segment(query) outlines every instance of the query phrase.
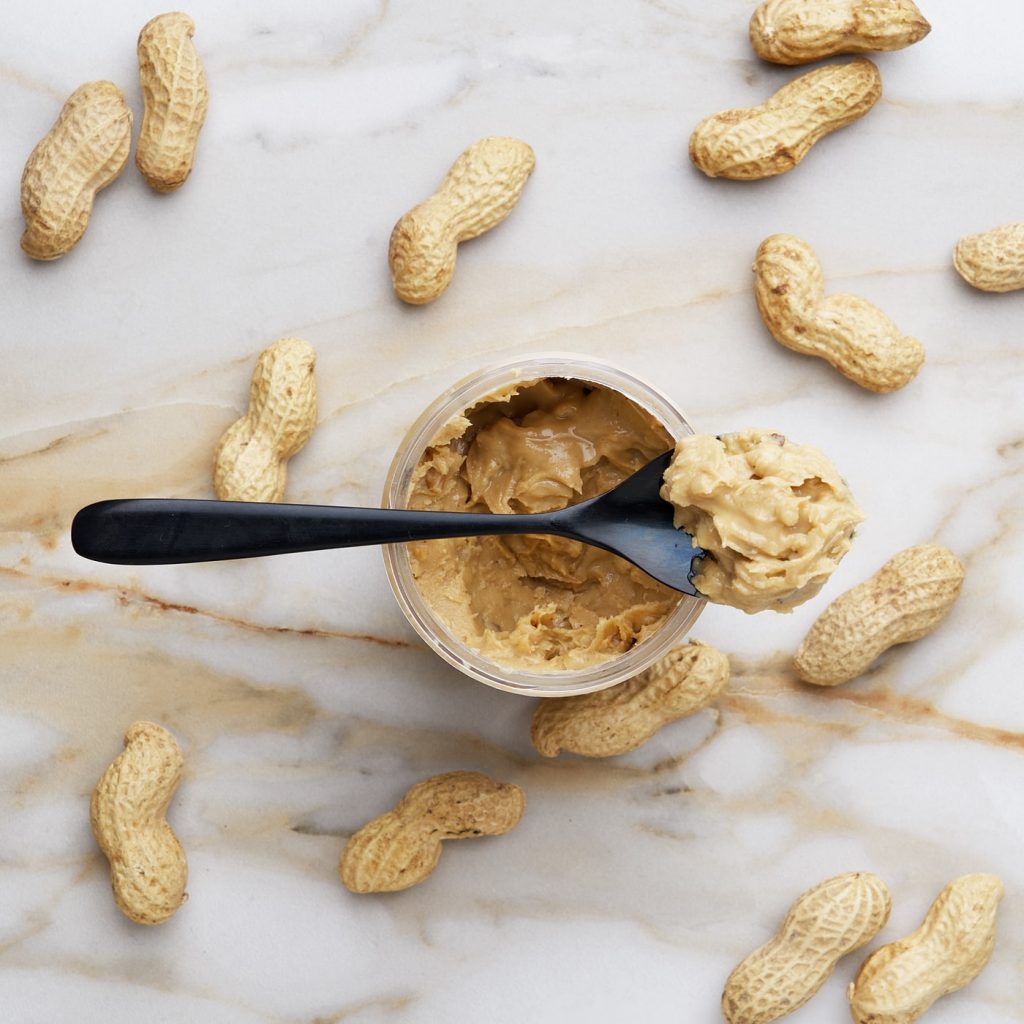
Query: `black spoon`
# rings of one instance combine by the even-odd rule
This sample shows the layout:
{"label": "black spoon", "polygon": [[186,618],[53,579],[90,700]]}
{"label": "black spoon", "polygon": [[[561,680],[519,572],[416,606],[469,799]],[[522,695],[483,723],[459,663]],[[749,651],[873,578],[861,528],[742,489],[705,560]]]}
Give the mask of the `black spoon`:
{"label": "black spoon", "polygon": [[231,559],[325,549],[468,536],[508,534],[552,534],[575,539],[616,553],[671,588],[700,597],[692,582],[695,560],[705,555],[686,532],[674,528],[672,506],[658,495],[663,477],[673,454],[669,450],[606,493],[555,512],[505,515],[245,502],[148,498],[103,500],[77,512],[70,533],[75,552],[92,560],[120,564],[167,564]]}

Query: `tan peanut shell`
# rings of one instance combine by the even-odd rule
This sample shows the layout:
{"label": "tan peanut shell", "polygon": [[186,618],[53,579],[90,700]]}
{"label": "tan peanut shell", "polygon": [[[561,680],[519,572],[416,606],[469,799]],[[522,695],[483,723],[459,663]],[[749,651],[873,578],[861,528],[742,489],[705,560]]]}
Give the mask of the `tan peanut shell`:
{"label": "tan peanut shell", "polygon": [[887,562],[871,577],[834,600],[816,620],[795,655],[794,666],[799,676],[806,682],[822,686],[832,686],[847,682],[861,675],[877,657],[893,645],[917,640],[932,632],[946,615],[959,595],[964,577],[964,565],[951,551],[938,545],[926,544],[904,549]]}
{"label": "tan peanut shell", "polygon": [[520,787],[496,781],[479,772],[455,771],[432,777],[412,787],[394,809],[367,823],[350,838],[341,855],[338,871],[342,882],[353,893],[389,892],[406,889],[426,879],[436,867],[442,852],[442,841],[502,834],[511,830],[519,821],[525,806],[525,796]]}
{"label": "tan peanut shell", "polygon": [[109,860],[114,898],[119,909],[134,922],[147,925],[159,924],[171,917],[186,899],[187,863],[183,849],[164,817],[181,777],[184,757],[172,733],[155,723],[140,721],[129,727],[124,739],[124,750],[107,768],[93,792],[90,811],[92,830],[99,846]]}
{"label": "tan peanut shell", "polygon": [[755,11],[750,21],[749,34],[753,49],[764,60],[787,65],[798,65],[841,54],[899,50],[920,41],[932,28],[912,0],[765,0]]}
{"label": "tan peanut shell", "polygon": [[22,249],[34,260],[52,260],[63,256],[74,247],[86,231],[96,194],[116,179],[123,170],[130,152],[132,116],[121,91],[111,81],[91,81],[77,88],[65,103],[55,123],[29,156],[21,180],[21,205],[26,227],[21,239]]}
{"label": "tan peanut shell", "polygon": [[696,712],[714,701],[728,683],[730,672],[728,658],[714,648],[693,641],[677,648],[628,681],[597,692],[570,697],[545,699],[537,706],[532,719],[531,736],[534,747],[544,756],[555,757],[562,749],[589,757],[610,757],[636,749],[668,723]]}
{"label": "tan peanut shell", "polygon": [[459,156],[434,194],[402,216],[396,224],[390,237],[388,259],[394,289],[399,298],[410,304],[426,304],[436,299],[446,290],[454,274],[458,244],[488,231],[506,218],[518,201],[523,188],[535,165],[534,152],[528,144],[512,137],[486,137],[474,143]]}
{"label": "tan peanut shell", "polygon": [[804,1005],[823,985],[841,958],[873,939],[888,920],[891,908],[891,898],[885,882],[869,872],[854,872],[828,879],[804,893],[793,903],[780,929],[770,941],[753,952],[732,971],[725,985],[722,998],[722,1013],[728,1024],[768,1024]]}
{"label": "tan peanut shell", "polygon": [[316,424],[317,400],[315,377],[315,350],[306,342],[297,338],[283,338],[274,342],[260,354],[251,380],[249,406],[246,414],[232,424],[222,436],[215,452],[214,469],[214,491],[220,500],[272,502],[283,500],[287,477],[287,460],[296,454],[308,440]]}
{"label": "tan peanut shell", "polygon": [[787,84],[758,106],[725,110],[706,118],[697,125],[690,138],[689,153],[692,161],[705,175],[740,180],[754,180],[785,173],[801,162],[814,144],[826,135],[859,119],[878,101],[882,94],[881,77],[872,61],[861,58],[847,63],[829,65],[806,73]]}
{"label": "tan peanut shell", "polygon": [[144,111],[136,153],[136,164],[149,185],[158,192],[170,192],[180,187],[191,173],[198,137],[207,113],[208,91],[206,74],[192,41],[195,25],[189,16],[179,11],[154,16],[140,31],[137,50]]}
{"label": "tan peanut shell", "polygon": [[838,294],[826,297],[823,270],[809,244],[793,235],[775,234],[764,240],[758,248],[754,265],[756,303],[766,327],[778,342],[793,351],[822,358],[857,385],[881,394],[900,389],[916,376],[926,357],[920,341],[903,334],[885,314],[870,302],[854,295]]}
{"label": "tan peanut shell", "polygon": [[964,237],[958,241],[954,253],[954,264],[957,271],[970,285],[983,291],[1001,293],[1024,288],[1024,223],[1010,223],[983,233]]}
{"label": "tan peanut shell", "polygon": [[907,937],[879,948],[866,959],[848,992],[852,1017],[856,1024],[912,1024],[940,997],[964,987],[974,979],[988,963],[994,947],[997,909],[1004,892],[1001,879],[989,874],[970,874],[954,880],[939,894],[919,928]]}

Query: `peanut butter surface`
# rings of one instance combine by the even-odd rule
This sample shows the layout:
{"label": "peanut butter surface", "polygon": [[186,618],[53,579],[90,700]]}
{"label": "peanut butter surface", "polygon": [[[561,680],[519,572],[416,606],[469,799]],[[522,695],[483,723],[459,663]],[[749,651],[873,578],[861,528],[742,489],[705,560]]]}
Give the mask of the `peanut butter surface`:
{"label": "peanut butter surface", "polygon": [[[568,539],[546,536],[508,536],[426,541],[408,545],[413,574],[426,601],[462,642],[506,667],[543,672],[583,670],[622,654],[658,629],[682,597],[616,555]],[[423,455],[411,481],[408,506],[415,509],[498,513],[530,513],[559,509],[609,490],[673,444],[673,439],[656,419],[623,395],[601,386],[575,380],[549,378],[522,384],[487,397],[448,424]]]}
{"label": "peanut butter surface", "polygon": [[711,557],[703,559],[693,583],[711,601],[728,604],[750,613],[766,610],[788,611],[816,594],[850,548],[854,529],[863,518],[846,484],[830,460],[817,448],[788,441],[782,434],[756,429],[721,436],[693,435],[679,441],[660,494],[675,506],[675,525],[687,531]]}

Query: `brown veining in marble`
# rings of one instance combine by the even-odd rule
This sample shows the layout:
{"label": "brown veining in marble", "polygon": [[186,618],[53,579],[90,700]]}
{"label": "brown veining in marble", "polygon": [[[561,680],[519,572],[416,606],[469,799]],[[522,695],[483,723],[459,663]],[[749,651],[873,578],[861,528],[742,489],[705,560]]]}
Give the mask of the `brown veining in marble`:
{"label": "brown veining in marble", "polygon": [[342,1008],[324,1015],[318,1015],[311,1020],[309,1024],[341,1024],[363,1014],[369,1010],[377,1010],[390,1014],[397,1013],[409,1008],[416,1002],[417,996],[413,993],[407,993],[399,995],[379,997],[360,1001],[356,1003],[349,1004]]}
{"label": "brown veining in marble", "polygon": [[41,539],[46,535],[66,531],[75,512],[84,505],[107,498],[144,496],[211,497],[212,453],[218,436],[232,420],[232,411],[205,405],[178,403],[115,414],[76,425],[75,429],[42,430],[5,441],[4,450],[10,453],[0,457],[0,531],[31,534]]}
{"label": "brown veining in marble", "polygon": [[[76,751],[87,751],[90,764],[76,786],[92,788],[96,765],[109,761],[108,752],[120,749],[123,729],[134,720],[149,719],[163,723],[191,746],[205,746],[223,735],[249,735],[264,731],[301,733],[319,714],[313,699],[297,687],[258,686],[239,676],[222,673],[186,657],[172,658],[157,651],[131,649],[94,637],[80,625],[37,624],[5,631],[0,657],[5,708],[31,714],[60,728],[69,740],[63,757],[69,765],[81,762]],[[21,784],[30,788],[39,784],[29,779]]]}
{"label": "brown veining in marble", "polygon": [[348,640],[375,644],[388,647],[413,648],[419,646],[410,641],[359,633],[310,627],[306,628],[265,624],[182,603],[168,601],[147,593],[136,587],[93,580],[64,578],[51,575],[32,573],[21,569],[0,566],[0,575],[76,593],[93,592],[112,595],[119,606],[124,608],[142,606],[157,611],[199,616],[236,628],[270,634],[289,634],[319,638]]}
{"label": "brown veining in marble", "polygon": [[[68,92],[42,80],[15,66],[4,64],[0,66],[0,81],[9,82],[28,91],[35,92],[61,103],[66,99]],[[46,127],[41,125],[41,131]]]}
{"label": "brown veining in marble", "polygon": [[[720,705],[739,714],[748,722],[756,724],[791,724],[848,735],[855,733],[860,726],[857,722],[822,719],[812,707],[815,702],[825,706],[859,708],[886,719],[944,731],[972,741],[1024,752],[1024,733],[981,724],[943,712],[932,703],[920,697],[897,692],[882,684],[866,690],[862,682],[880,672],[877,668],[859,682],[831,688],[812,687],[799,680],[792,668],[790,654],[777,653],[764,659],[746,663],[733,658],[734,671],[730,687],[722,697]],[[771,705],[781,697],[798,697],[800,710],[781,710]]]}
{"label": "brown veining in marble", "polygon": [[[947,533],[968,502],[982,494],[988,498],[986,511],[994,520],[995,529],[967,551],[955,545],[951,545],[968,569],[1001,549],[1020,528],[1024,520],[1024,507],[1020,493],[992,496],[987,493],[1003,482],[1015,479],[1024,472],[1024,462],[995,472],[976,484],[963,487],[953,496],[948,508],[933,530],[932,539],[936,541]],[[1013,442],[1009,447],[1001,446],[997,453],[1009,462],[1008,453],[1015,453],[1018,442]]]}

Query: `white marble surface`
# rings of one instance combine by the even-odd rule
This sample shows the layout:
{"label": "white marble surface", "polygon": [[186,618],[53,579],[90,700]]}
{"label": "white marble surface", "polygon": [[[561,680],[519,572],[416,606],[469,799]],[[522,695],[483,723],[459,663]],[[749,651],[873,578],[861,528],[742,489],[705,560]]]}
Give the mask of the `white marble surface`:
{"label": "white marble surface", "polygon": [[[791,175],[753,185],[705,180],[685,160],[689,129],[709,111],[757,101],[795,73],[759,64],[745,40],[751,0],[478,3],[473,0],[191,3],[212,96],[193,179],[172,197],[150,193],[133,167],[99,198],[85,241],[64,261],[40,266],[19,252],[18,180],[24,159],[72,89],[89,78],[111,77],[139,111],[134,38],[154,9],[127,0],[7,3],[0,39],[2,374],[0,378],[0,1016],[5,1022],[158,1020],[224,1024],[464,1021],[716,1022],[721,984],[734,963],[771,933],[792,898],[810,883],[845,869],[877,870],[896,896],[886,941],[910,931],[944,883],[965,871],[997,871],[1008,883],[993,963],[970,988],[935,1005],[927,1020],[997,1024],[1024,1019],[1024,692],[1021,686],[1024,296],[973,293],[952,272],[949,251],[959,235],[1023,217],[1024,105],[1020,53],[1024,8],[1013,0],[921,0],[935,30],[914,49],[878,58],[887,95],[862,122],[824,141]],[[544,348],[608,357],[652,378],[680,401],[698,428],[718,432],[762,423],[823,447],[841,465],[870,519],[822,597],[787,617],[706,609],[695,635],[733,655],[734,682],[716,709],[670,726],[633,755],[607,762],[543,761],[528,743],[532,703],[461,678],[420,644],[395,607],[375,550],[227,564],[136,569],[86,564],[69,550],[70,516],[88,501],[128,494],[209,495],[211,446],[243,406],[254,353],[286,332],[304,336],[318,348],[322,423],[292,467],[289,497],[319,502],[374,503],[394,447],[418,411],[452,380],[492,360]],[[143,931],[118,915],[88,825],[88,792],[137,717],[164,722],[186,746],[187,773],[170,813],[190,859],[190,901],[167,926]],[[831,289],[863,293],[927,345],[928,363],[916,382],[888,398],[863,393],[822,364],[784,351],[768,338],[754,310],[749,265],[759,240],[777,230],[805,236],[819,251]],[[797,686],[786,659],[824,604],[905,545],[933,539],[955,548],[969,566],[964,595],[938,634],[889,655],[864,679],[829,693]],[[394,897],[352,897],[334,874],[344,837],[427,773],[476,767],[525,787],[529,811],[510,836],[450,847],[429,883]],[[395,217],[427,194],[465,144],[491,133],[519,134],[537,149],[537,170],[509,222],[464,250],[451,292],[429,308],[406,309],[391,296],[384,251]],[[846,1020],[844,988],[861,959],[854,954],[793,1023]]]}

